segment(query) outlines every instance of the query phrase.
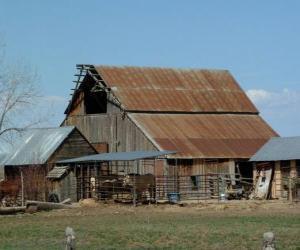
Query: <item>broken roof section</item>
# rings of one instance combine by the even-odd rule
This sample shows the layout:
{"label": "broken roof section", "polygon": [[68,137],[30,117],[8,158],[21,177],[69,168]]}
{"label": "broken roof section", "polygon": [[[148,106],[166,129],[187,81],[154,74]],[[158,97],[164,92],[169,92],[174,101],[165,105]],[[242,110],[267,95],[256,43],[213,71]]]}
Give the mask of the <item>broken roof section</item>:
{"label": "broken roof section", "polygon": [[0,157],[3,156],[0,160],[2,165],[22,165],[41,164],[45,164],[49,158],[56,150],[61,144],[75,128],[74,126],[65,126],[67,127],[51,128],[42,128],[28,129],[24,130],[16,142],[12,145],[10,150],[2,154],[0,152]]}
{"label": "broken roof section", "polygon": [[243,158],[248,159],[271,137],[278,136],[274,130],[258,115],[226,114],[158,114],[134,114],[132,113],[128,115],[133,121],[137,125],[159,150],[168,150],[177,151],[178,153],[168,157],[181,158]]}
{"label": "broken roof section", "polygon": [[127,111],[148,112],[173,112],[204,113],[208,112],[253,113],[259,112],[233,77],[228,70],[212,70],[190,69],[159,68],[155,67],[124,67],[96,66],[90,65],[90,74],[96,76],[103,86],[109,88],[117,99],[122,109]]}
{"label": "broken roof section", "polygon": [[276,138],[272,138],[264,145],[260,148],[250,160],[251,161],[272,161],[291,160],[295,160],[300,159],[300,136],[296,137],[290,137]]}

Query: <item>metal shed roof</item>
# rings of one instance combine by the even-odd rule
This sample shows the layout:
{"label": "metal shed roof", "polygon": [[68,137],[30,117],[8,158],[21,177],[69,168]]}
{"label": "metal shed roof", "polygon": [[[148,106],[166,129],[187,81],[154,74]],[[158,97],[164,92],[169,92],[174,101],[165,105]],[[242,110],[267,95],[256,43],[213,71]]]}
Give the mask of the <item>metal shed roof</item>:
{"label": "metal shed roof", "polygon": [[88,162],[92,162],[113,161],[130,161],[143,159],[154,158],[161,156],[175,153],[175,151],[134,151],[130,152],[121,152],[109,153],[97,154],[81,157],[65,160],[63,160],[56,163],[73,163]]}
{"label": "metal shed roof", "polygon": [[96,70],[106,84],[112,91],[120,102],[122,107],[128,111],[178,112],[237,112],[258,113],[258,111],[228,70],[181,69],[171,68],[145,67],[122,67],[100,66],[95,66]]}
{"label": "metal shed roof", "polygon": [[40,164],[44,164],[49,158],[56,150],[67,137],[75,128],[74,126],[65,126],[67,127],[49,128],[42,128],[28,129],[22,132],[18,140],[14,142],[9,152],[2,155],[6,157],[2,161],[2,165],[21,165]]}
{"label": "metal shed roof", "polygon": [[277,136],[276,132],[258,115],[226,114],[128,114],[132,121],[137,125],[159,150],[173,150],[179,152],[169,157],[180,158],[243,158],[248,159],[267,141],[272,137]]}
{"label": "metal shed roof", "polygon": [[290,137],[276,138],[272,138],[264,145],[260,148],[250,160],[251,161],[272,161],[289,160],[293,160],[300,159],[300,136],[296,137]]}

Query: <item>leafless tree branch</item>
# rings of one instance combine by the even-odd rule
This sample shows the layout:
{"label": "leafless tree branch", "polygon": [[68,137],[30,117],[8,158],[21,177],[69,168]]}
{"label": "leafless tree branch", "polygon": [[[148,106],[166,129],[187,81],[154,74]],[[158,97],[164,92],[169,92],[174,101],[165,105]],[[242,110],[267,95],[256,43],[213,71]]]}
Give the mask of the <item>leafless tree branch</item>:
{"label": "leafless tree branch", "polygon": [[27,67],[23,65],[12,66],[5,63],[4,54],[4,47],[0,41],[0,136],[13,131],[17,131],[20,132],[26,128],[36,125],[40,123],[40,119],[34,119],[31,122],[30,119],[26,119],[25,114],[30,112],[31,109],[33,109],[38,98],[40,97],[38,93],[36,84],[37,76],[32,70]]}

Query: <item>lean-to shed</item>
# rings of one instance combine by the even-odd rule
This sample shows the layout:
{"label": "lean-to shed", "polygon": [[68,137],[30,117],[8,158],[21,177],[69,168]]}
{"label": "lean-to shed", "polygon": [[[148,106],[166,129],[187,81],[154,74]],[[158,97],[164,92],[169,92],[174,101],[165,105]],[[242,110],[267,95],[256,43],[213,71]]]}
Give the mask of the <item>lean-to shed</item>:
{"label": "lean-to shed", "polygon": [[52,191],[46,179],[47,173],[53,168],[56,161],[67,159],[74,157],[79,157],[85,155],[94,154],[96,151],[80,132],[73,126],[65,126],[67,127],[49,128],[41,128],[27,129],[21,132],[15,142],[14,141],[9,150],[0,154],[1,158],[0,161],[4,168],[5,181],[6,180],[21,182],[21,172],[23,177],[26,198],[43,200],[47,200],[48,194]]}
{"label": "lean-to shed", "polygon": [[300,199],[300,136],[297,137],[282,137],[272,138],[265,144],[251,157],[250,161],[252,161],[254,165],[254,179],[258,178],[260,174],[261,176],[268,168],[275,173],[270,177],[272,177],[270,189],[271,193],[270,197],[279,199],[282,198],[295,198]]}

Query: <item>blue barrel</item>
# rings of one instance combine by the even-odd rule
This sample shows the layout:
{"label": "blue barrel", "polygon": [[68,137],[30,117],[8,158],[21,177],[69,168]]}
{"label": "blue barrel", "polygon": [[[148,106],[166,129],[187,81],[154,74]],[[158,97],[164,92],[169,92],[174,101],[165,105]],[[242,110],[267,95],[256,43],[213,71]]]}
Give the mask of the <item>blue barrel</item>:
{"label": "blue barrel", "polygon": [[176,203],[180,201],[180,193],[176,192],[171,192],[173,193],[168,193],[168,198],[170,203]]}

